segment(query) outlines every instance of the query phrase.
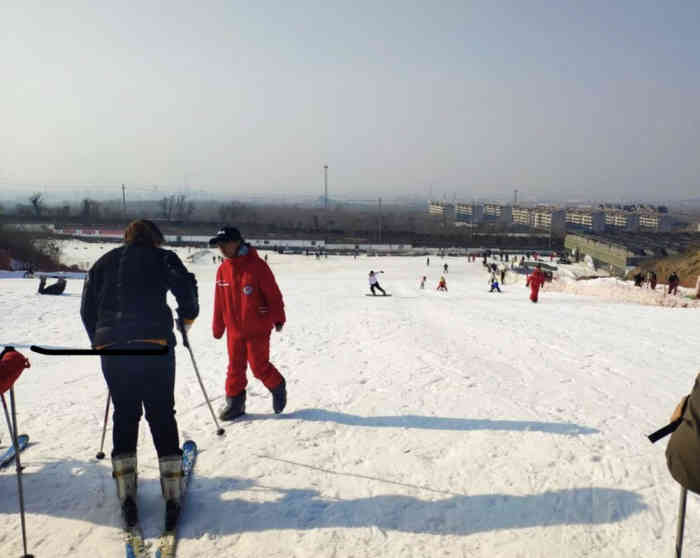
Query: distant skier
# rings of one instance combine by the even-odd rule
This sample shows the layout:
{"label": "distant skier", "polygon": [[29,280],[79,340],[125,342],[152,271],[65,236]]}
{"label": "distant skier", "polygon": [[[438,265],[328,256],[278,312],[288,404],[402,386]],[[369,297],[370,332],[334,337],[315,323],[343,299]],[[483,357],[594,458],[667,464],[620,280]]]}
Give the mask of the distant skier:
{"label": "distant skier", "polygon": [[422,276],[420,284],[420,289],[425,289],[425,286],[427,278],[426,276]]}
{"label": "distant skier", "polygon": [[526,286],[529,286],[531,290],[530,299],[533,303],[537,303],[539,291],[545,281],[545,276],[541,269],[541,265],[537,263],[537,267],[535,271],[527,277]]}
{"label": "distant skier", "polygon": [[429,266],[430,264],[430,259],[431,258],[427,257],[426,262],[426,266]]}
{"label": "distant skier", "polygon": [[678,275],[675,270],[668,278],[668,290],[669,294],[677,295],[678,289],[679,283],[680,285],[680,280]]}
{"label": "distant skier", "polygon": [[188,272],[175,252],[162,249],[164,237],[155,224],[147,220],[137,220],[129,224],[124,234],[125,244],[104,254],[91,268],[84,285],[80,314],[93,348],[144,349],[163,345],[168,347],[167,353],[161,356],[110,355],[101,357],[102,369],[114,407],[112,464],[115,481],[125,523],[130,527],[138,523],[136,499],[137,485],[137,446],[140,420],[144,407],[158,456],[162,493],[166,503],[166,522],[175,520],[179,514],[182,491],[182,457],[174,406],[175,370],[173,317],[165,297],[170,289],[178,303],[178,314],[188,329],[199,312],[197,285],[194,275]]}
{"label": "distant skier", "polygon": [[494,292],[494,290],[500,293],[502,292],[499,287],[499,283],[497,275],[495,272],[491,272],[490,278],[489,281],[490,287],[490,291],[488,292]]}
{"label": "distant skier", "polygon": [[[387,294],[384,289],[380,286],[378,281],[377,274],[372,269],[369,273],[369,284],[372,295],[376,295],[375,289],[380,291],[385,297]],[[377,272],[383,274],[383,271]]]}
{"label": "distant skier", "polygon": [[639,287],[641,288],[643,284],[643,276],[641,272],[639,272],[633,276],[634,281],[634,285],[635,287]]}
{"label": "distant skier", "polygon": [[46,276],[41,276],[38,289],[38,293],[45,295],[61,295],[65,290],[67,283],[66,279],[62,278],[58,278],[56,283],[46,287]]}
{"label": "distant skier", "polygon": [[500,274],[501,284],[505,284],[506,270],[506,266],[503,266],[500,271]]}
{"label": "distant skier", "polygon": [[274,413],[281,413],[286,405],[287,396],[285,379],[269,360],[271,331],[281,332],[286,321],[282,295],[271,270],[253,247],[244,241],[239,230],[233,227],[223,227],[209,242],[210,246],[218,246],[226,261],[217,269],[212,330],[214,338],[219,339],[226,333],[229,362],[225,383],[226,405],[220,412],[221,420],[231,420],[245,413],[247,377],[246,370],[249,363],[254,376],[262,382],[272,395]]}
{"label": "distant skier", "polygon": [[264,259],[264,260],[267,264],[268,260],[268,256],[269,255],[265,254]]}
{"label": "distant skier", "polygon": [[441,276],[436,290],[440,291],[444,291],[447,292],[448,288],[447,290],[446,280],[444,276]]}
{"label": "distant skier", "polygon": [[655,271],[651,271],[649,275],[649,284],[651,289],[655,291],[658,281],[657,275]]}
{"label": "distant skier", "polygon": [[448,273],[448,265],[446,262],[443,266],[443,269],[445,273]]}

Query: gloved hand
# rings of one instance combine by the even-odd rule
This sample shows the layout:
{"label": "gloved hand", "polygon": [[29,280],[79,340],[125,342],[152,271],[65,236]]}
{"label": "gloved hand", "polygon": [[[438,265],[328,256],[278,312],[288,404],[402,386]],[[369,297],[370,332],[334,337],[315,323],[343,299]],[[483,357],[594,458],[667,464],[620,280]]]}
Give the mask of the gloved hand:
{"label": "gloved hand", "polygon": [[179,324],[181,331],[184,329],[184,333],[188,333],[190,330],[194,322],[194,320],[186,319],[179,319]]}
{"label": "gloved hand", "polygon": [[0,354],[0,359],[7,353],[15,350],[14,347],[10,346],[5,346],[5,347],[1,353]]}
{"label": "gloved hand", "polygon": [[677,406],[673,413],[669,422],[673,422],[682,416],[685,410],[686,404],[687,404],[688,396],[685,396],[680,402]]}
{"label": "gloved hand", "polygon": [[275,329],[277,332],[281,332],[283,328],[284,324],[280,322],[279,322],[275,324]]}

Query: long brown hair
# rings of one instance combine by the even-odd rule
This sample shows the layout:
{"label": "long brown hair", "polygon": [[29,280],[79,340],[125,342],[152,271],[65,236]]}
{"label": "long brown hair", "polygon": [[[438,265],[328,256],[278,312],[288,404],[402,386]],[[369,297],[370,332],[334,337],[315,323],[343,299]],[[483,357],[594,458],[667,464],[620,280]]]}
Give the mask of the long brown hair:
{"label": "long brown hair", "polygon": [[130,245],[134,244],[138,244],[154,246],[160,246],[164,241],[164,237],[158,227],[152,221],[144,219],[140,219],[131,222],[125,230],[124,235],[125,243]]}

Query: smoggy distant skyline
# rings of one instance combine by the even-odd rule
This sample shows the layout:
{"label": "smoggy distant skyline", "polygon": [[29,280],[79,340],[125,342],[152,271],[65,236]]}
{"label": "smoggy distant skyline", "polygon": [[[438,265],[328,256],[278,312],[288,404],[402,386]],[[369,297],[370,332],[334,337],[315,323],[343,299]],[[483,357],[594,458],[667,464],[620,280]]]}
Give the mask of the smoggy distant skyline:
{"label": "smoggy distant skyline", "polygon": [[467,2],[236,2],[88,2],[42,3],[5,0],[0,23],[0,189],[50,188],[157,184],[161,189],[204,188],[215,194],[322,195],[324,163],[329,165],[329,195],[345,199],[408,196],[473,198],[510,198],[515,187],[525,199],[675,200],[700,197],[700,73],[699,2]]}

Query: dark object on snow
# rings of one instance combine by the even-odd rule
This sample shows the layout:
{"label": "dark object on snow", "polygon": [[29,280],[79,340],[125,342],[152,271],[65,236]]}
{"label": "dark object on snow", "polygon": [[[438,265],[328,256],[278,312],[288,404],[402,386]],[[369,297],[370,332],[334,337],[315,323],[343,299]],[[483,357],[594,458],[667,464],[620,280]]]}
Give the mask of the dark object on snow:
{"label": "dark object on snow", "polygon": [[643,276],[641,272],[636,273],[633,278],[634,280],[634,285],[637,287],[642,287],[643,281]]}
{"label": "dark object on snow", "polygon": [[235,396],[226,398],[226,406],[220,411],[219,419],[229,421],[245,414],[246,391],[245,390]]}
{"label": "dark object on snow", "polygon": [[38,291],[39,294],[48,295],[61,295],[65,290],[67,283],[66,279],[62,278],[58,278],[56,283],[46,286],[46,277],[42,276],[40,279]]}

